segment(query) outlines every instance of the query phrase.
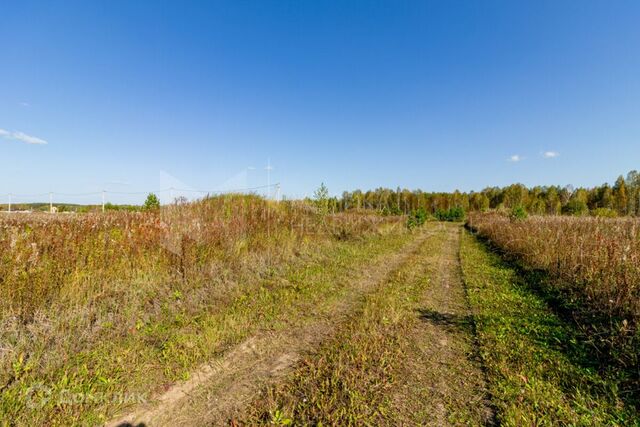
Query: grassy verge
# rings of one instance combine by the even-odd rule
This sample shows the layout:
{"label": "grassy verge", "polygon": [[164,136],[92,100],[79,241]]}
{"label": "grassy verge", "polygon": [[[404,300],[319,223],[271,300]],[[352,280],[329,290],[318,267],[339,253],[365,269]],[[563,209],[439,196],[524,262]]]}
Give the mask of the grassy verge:
{"label": "grassy verge", "polygon": [[528,281],[539,285],[541,295],[548,296],[551,304],[557,311],[567,313],[568,317],[583,333],[584,340],[588,340],[599,363],[598,371],[610,381],[617,382],[621,394],[640,410],[640,301],[638,290],[640,279],[640,223],[637,218],[601,218],[538,216],[516,221],[496,213],[472,214],[467,225],[494,246],[523,274],[532,277]]}
{"label": "grassy verge", "polygon": [[393,419],[393,391],[402,373],[402,359],[410,344],[408,337],[416,323],[422,322],[417,314],[421,295],[430,284],[431,273],[435,267],[434,259],[442,246],[443,233],[436,233],[425,241],[422,246],[375,291],[367,296],[359,308],[355,310],[336,335],[324,344],[315,355],[306,358],[283,382],[268,388],[251,406],[251,412],[240,422],[247,425],[264,424],[289,425],[376,425]]}
{"label": "grassy verge", "polygon": [[464,278],[475,319],[482,357],[486,367],[493,402],[498,411],[497,420],[504,425],[640,425],[640,420],[634,409],[626,406],[617,389],[616,383],[604,380],[597,372],[592,351],[571,323],[565,321],[556,314],[536,288],[527,282],[513,269],[466,232],[463,237],[460,254]]}
{"label": "grassy verge", "polygon": [[[232,286],[224,290],[222,302],[217,294],[211,297],[209,307],[195,312],[190,309],[189,293],[197,293],[198,289],[175,290],[159,287],[158,291],[166,291],[168,295],[149,295],[149,305],[162,301],[161,307],[153,307],[153,317],[144,312],[129,313],[136,318],[135,326],[123,334],[109,334],[109,324],[96,325],[98,340],[90,348],[68,356],[54,365],[55,369],[44,371],[27,360],[14,363],[14,380],[1,390],[0,422],[21,425],[63,425],[78,424],[93,425],[102,423],[120,409],[152,395],[177,379],[186,378],[195,367],[261,329],[286,328],[290,318],[309,316],[309,306],[326,304],[343,296],[353,271],[363,268],[379,256],[396,252],[411,239],[411,235],[392,233],[383,235],[370,235],[361,239],[346,242],[332,241],[302,256],[288,265],[280,265],[268,275],[233,285],[233,280],[227,280]],[[48,343],[41,341],[40,350],[45,353]],[[30,360],[39,360],[33,353]]]}

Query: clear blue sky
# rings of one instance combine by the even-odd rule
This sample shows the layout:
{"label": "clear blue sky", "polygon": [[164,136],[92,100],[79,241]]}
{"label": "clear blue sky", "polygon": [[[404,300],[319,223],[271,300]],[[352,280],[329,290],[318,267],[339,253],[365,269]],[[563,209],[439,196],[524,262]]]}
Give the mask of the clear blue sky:
{"label": "clear blue sky", "polygon": [[335,195],[347,189],[401,186],[429,190],[479,190],[486,186],[512,183],[596,185],[640,167],[640,1],[437,1],[259,1],[199,2],[120,1],[6,2],[1,6],[0,45],[0,193],[92,192],[101,190],[144,191],[161,186],[161,171],[194,188],[217,188],[230,179],[226,186],[264,184],[267,158],[273,163],[272,181],[281,181],[285,195],[300,196],[311,193],[323,180]]}

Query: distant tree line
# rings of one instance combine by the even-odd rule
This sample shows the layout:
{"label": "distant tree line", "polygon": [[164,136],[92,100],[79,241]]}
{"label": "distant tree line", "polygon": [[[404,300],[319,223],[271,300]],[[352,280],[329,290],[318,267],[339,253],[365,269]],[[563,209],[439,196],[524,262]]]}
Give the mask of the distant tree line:
{"label": "distant tree line", "polygon": [[592,188],[574,188],[570,186],[538,186],[530,188],[520,184],[514,184],[504,187],[489,187],[479,192],[465,192],[455,191],[451,193],[416,190],[380,188],[368,191],[357,190],[350,192],[345,191],[340,198],[336,197],[329,198],[326,203],[330,212],[363,209],[377,210],[384,214],[409,214],[421,209],[432,215],[459,207],[465,211],[510,210],[521,208],[531,214],[551,214],[614,216],[622,216],[629,215],[640,216],[640,174],[636,170],[629,172],[626,179],[621,175],[613,185],[605,184]]}

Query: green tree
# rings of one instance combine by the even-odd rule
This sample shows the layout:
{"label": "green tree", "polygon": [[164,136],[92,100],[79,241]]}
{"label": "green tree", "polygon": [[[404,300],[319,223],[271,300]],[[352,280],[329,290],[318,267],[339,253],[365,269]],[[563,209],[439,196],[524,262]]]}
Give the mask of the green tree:
{"label": "green tree", "polygon": [[589,210],[587,205],[585,201],[579,198],[572,198],[562,209],[562,213],[569,215],[582,216],[587,214]]}
{"label": "green tree", "polygon": [[631,170],[627,175],[626,182],[628,187],[636,188],[640,187],[640,174],[635,170]]}
{"label": "green tree", "polygon": [[470,197],[469,206],[470,210],[477,211],[485,211],[489,209],[490,205],[490,200],[485,194],[481,193],[473,193]]}
{"label": "green tree", "polygon": [[317,208],[318,208],[319,214],[323,216],[327,214],[329,209],[329,191],[325,184],[321,183],[320,187],[314,192],[314,202]]}
{"label": "green tree", "polygon": [[547,189],[545,197],[546,201],[546,213],[552,215],[556,215],[560,213],[561,207],[561,201],[559,193],[557,187],[552,186]]}
{"label": "green tree", "polygon": [[505,207],[510,208],[521,205],[526,205],[528,196],[528,190],[524,185],[520,184],[513,184],[504,189],[504,198],[503,200]]}
{"label": "green tree", "polygon": [[614,196],[613,192],[611,188],[608,184],[604,184],[603,186],[599,188],[598,192],[599,196],[599,201],[597,207],[612,209],[614,206]]}
{"label": "green tree", "polygon": [[149,193],[145,201],[143,208],[146,211],[156,211],[160,209],[160,202],[157,196],[153,193]]}

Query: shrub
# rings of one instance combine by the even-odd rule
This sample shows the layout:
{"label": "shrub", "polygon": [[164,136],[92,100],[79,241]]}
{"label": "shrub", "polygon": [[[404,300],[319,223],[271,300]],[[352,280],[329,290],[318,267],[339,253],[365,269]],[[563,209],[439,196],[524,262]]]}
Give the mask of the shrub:
{"label": "shrub", "polygon": [[424,208],[419,208],[413,211],[409,216],[407,223],[407,227],[411,229],[412,228],[417,227],[422,225],[426,222],[427,214]]}
{"label": "shrub", "polygon": [[591,215],[597,217],[614,218],[618,216],[618,214],[615,210],[607,208],[597,208],[591,211]]}
{"label": "shrub", "polygon": [[528,213],[522,205],[518,205],[514,207],[513,207],[510,214],[510,217],[512,221],[519,221],[524,220],[528,217]]}
{"label": "shrub", "polygon": [[436,211],[435,216],[438,220],[442,221],[446,221],[455,222],[463,221],[465,217],[465,210],[461,207],[453,207],[447,210],[440,210],[440,209]]}

